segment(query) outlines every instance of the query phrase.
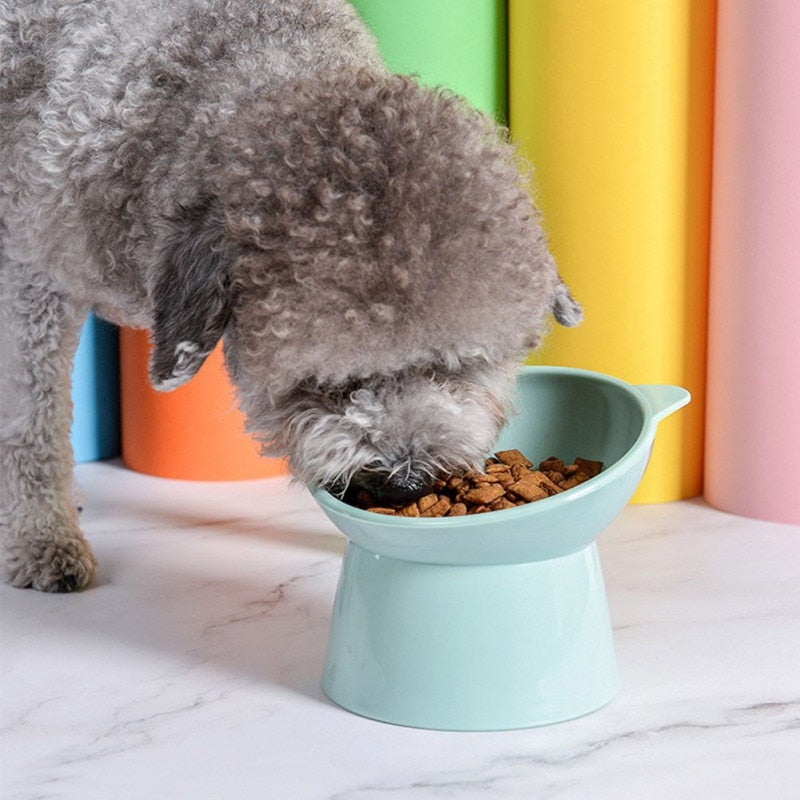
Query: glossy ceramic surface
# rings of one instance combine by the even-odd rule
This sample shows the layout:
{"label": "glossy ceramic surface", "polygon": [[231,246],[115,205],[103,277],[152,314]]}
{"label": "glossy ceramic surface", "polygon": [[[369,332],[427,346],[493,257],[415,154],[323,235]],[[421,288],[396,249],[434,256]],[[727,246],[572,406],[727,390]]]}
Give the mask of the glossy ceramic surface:
{"label": "glossy ceramic surface", "polygon": [[415,519],[390,517],[356,509],[320,490],[314,496],[329,517],[349,538],[335,603],[323,683],[324,692],[342,707],[371,718],[416,727],[456,730],[495,730],[547,724],[587,714],[610,701],[617,690],[617,670],[603,581],[595,544],[596,537],[628,502],[644,472],[659,420],[689,402],[686,390],[671,386],[634,386],[601,374],[576,369],[529,367],[520,374],[518,412],[500,435],[495,449],[518,448],[535,461],[554,455],[570,460],[577,456],[604,461],[602,474],[575,489],[522,507],[461,518]]}

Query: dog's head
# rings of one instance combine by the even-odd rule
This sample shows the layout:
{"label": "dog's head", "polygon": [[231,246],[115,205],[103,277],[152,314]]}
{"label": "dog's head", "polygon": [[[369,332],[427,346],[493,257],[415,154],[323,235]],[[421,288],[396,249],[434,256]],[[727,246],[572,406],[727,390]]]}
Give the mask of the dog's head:
{"label": "dog's head", "polygon": [[351,478],[385,494],[406,495],[421,491],[437,473],[476,466],[490,447],[509,410],[516,364],[544,335],[551,313],[561,324],[577,324],[582,314],[556,272],[529,190],[524,167],[501,129],[453,95],[420,87],[411,79],[355,72],[303,81],[237,103],[210,138],[202,164],[207,173],[199,201],[179,215],[165,248],[154,295],[156,308],[151,376],[155,384],[167,389],[188,379],[224,333],[227,363],[252,429],[276,452],[287,454],[294,474],[311,485],[345,485]]}
{"label": "dog's head", "polygon": [[338,383],[321,383],[314,379],[303,380],[282,396],[251,410],[250,424],[262,437],[265,431],[272,432],[265,442],[270,452],[288,454],[294,475],[310,485],[324,486],[339,494],[352,486],[366,489],[385,502],[399,503],[425,493],[438,476],[479,468],[507,414],[513,386],[513,372],[480,362],[450,371],[444,365],[408,368]]}

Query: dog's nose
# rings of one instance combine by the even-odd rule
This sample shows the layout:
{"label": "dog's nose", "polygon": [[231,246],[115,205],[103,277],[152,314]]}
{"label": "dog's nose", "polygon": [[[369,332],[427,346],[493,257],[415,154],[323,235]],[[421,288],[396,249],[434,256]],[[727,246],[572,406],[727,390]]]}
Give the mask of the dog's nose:
{"label": "dog's nose", "polygon": [[385,476],[374,473],[365,472],[358,475],[354,482],[366,489],[374,496],[377,502],[388,505],[405,505],[413,502],[431,491],[433,483],[432,479],[414,474],[397,474]]}
{"label": "dog's nose", "polygon": [[388,477],[384,483],[376,487],[379,500],[395,505],[404,505],[413,502],[431,491],[432,482],[415,475],[405,476],[395,475]]}

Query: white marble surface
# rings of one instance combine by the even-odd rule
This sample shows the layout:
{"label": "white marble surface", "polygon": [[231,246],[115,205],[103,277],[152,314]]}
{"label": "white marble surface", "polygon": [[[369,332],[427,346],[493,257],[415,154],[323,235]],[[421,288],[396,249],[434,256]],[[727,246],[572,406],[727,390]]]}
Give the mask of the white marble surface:
{"label": "white marble surface", "polygon": [[555,726],[502,733],[449,733],[408,729],[362,719],[330,704],[319,689],[330,614],[344,542],[304,490],[280,479],[232,484],[195,484],[147,478],[107,463],[81,465],[76,472],[87,497],[84,525],[101,565],[92,588],[73,596],[49,596],[2,586],[2,797],[16,800],[128,798],[263,798],[271,800],[395,800],[399,798],[525,798],[764,799],[797,797],[800,774],[800,528],[736,518],[707,508],[700,501],[629,507],[599,539],[623,685],[617,699],[596,714]]}

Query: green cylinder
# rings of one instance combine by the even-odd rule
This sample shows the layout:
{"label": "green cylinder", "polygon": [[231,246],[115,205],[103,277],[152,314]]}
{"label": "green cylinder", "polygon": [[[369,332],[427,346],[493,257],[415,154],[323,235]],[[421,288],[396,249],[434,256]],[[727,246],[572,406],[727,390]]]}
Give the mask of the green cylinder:
{"label": "green cylinder", "polygon": [[390,70],[397,73],[418,75],[422,82],[431,86],[445,86],[466,98],[475,107],[490,114],[505,125],[508,118],[507,89],[507,17],[506,0],[389,0],[350,0],[363,20],[377,38],[381,52]]}

